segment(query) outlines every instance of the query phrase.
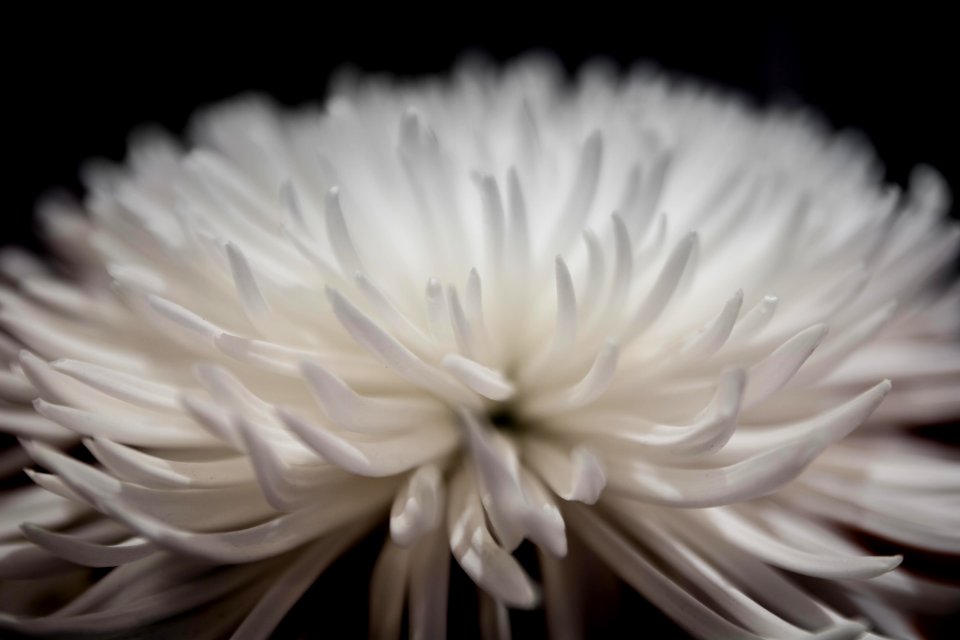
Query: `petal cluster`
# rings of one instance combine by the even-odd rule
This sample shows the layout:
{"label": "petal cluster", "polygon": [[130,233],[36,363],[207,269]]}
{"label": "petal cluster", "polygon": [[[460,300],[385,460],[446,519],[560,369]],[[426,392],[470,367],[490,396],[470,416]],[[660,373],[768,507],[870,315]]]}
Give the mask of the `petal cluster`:
{"label": "petal cluster", "polygon": [[[588,566],[605,566],[698,638],[914,638],[909,613],[958,607],[959,591],[899,570],[900,556],[873,557],[845,532],[852,527],[921,550],[960,554],[960,466],[956,452],[914,439],[901,428],[960,416],[960,288],[943,281],[960,243],[960,227],[945,220],[949,190],[932,168],[917,168],[906,191],[884,184],[873,151],[855,135],[836,135],[807,112],[759,109],[741,99],[648,69],[620,78],[602,69],[586,70],[573,85],[544,60],[528,60],[501,70],[468,64],[450,78],[398,83],[382,78],[343,78],[322,107],[288,111],[250,97],[204,111],[184,146],[157,132],[136,137],[124,165],[90,164],[84,203],[50,202],[41,214],[56,260],[49,263],[9,250],[0,261],[5,286],[0,292],[0,429],[20,440],[0,460],[4,474],[24,469],[32,482],[1,498],[0,576],[16,586],[0,626],[37,635],[124,631],[189,612],[204,637],[265,638],[332,560],[387,521],[390,530],[371,579],[371,633],[398,637],[407,607],[412,638],[445,636],[450,555],[482,593],[483,629],[503,638],[508,608],[545,607],[548,626],[559,638],[582,632],[590,595],[581,583]],[[513,554],[525,540],[537,548],[539,584]]]}

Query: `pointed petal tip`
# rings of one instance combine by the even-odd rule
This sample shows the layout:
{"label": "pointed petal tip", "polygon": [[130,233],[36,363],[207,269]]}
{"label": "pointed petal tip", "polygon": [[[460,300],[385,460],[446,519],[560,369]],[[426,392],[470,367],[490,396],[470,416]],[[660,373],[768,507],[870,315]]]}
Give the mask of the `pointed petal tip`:
{"label": "pointed petal tip", "polygon": [[449,353],[443,357],[442,364],[444,368],[459,381],[473,391],[487,398],[497,401],[506,401],[513,397],[516,391],[514,384],[507,379],[498,371],[486,367],[470,359],[455,353]]}
{"label": "pointed petal tip", "polygon": [[574,471],[574,485],[569,499],[592,505],[598,501],[606,485],[606,472],[604,466],[598,457],[590,450],[584,447],[576,447],[572,453],[572,459]]}
{"label": "pointed petal tip", "polygon": [[38,364],[46,364],[46,362],[30,350],[26,349],[20,349],[17,354],[18,362],[25,367]]}

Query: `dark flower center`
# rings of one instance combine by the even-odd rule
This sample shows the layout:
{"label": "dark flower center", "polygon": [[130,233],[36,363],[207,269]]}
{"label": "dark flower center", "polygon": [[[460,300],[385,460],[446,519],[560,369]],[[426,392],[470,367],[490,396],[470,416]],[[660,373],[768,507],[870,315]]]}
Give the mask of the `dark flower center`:
{"label": "dark flower center", "polygon": [[513,406],[508,403],[500,403],[491,409],[488,415],[488,419],[491,425],[500,430],[513,432],[521,429],[523,425],[519,415],[516,412]]}

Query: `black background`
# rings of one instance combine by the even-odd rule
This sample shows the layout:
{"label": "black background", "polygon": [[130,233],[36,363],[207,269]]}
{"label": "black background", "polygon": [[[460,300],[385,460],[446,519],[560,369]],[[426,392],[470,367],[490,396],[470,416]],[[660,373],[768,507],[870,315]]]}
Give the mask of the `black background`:
{"label": "black background", "polygon": [[[915,163],[928,163],[940,169],[954,189],[960,189],[956,25],[946,14],[897,10],[908,15],[869,13],[846,17],[805,7],[803,12],[751,16],[705,15],[693,6],[667,18],[639,6],[616,10],[598,5],[544,8],[535,18],[521,19],[521,8],[460,3],[430,12],[405,8],[386,12],[370,4],[346,9],[322,5],[299,11],[273,6],[226,9],[218,16],[163,5],[139,7],[136,13],[66,15],[52,6],[6,21],[3,42],[4,131],[2,152],[7,166],[3,174],[0,242],[36,246],[31,219],[34,201],[50,188],[64,187],[78,193],[78,163],[94,155],[122,159],[127,134],[137,125],[154,122],[179,133],[196,107],[251,90],[267,93],[288,104],[320,100],[330,73],[346,62],[365,70],[409,75],[445,72],[465,50],[481,51],[503,61],[534,48],[555,51],[570,71],[598,54],[623,65],[649,58],[666,67],[741,89],[762,102],[787,100],[815,105],[837,128],[858,128],[871,139],[888,169],[888,179],[902,184]],[[366,582],[376,543],[375,538],[337,564],[286,621],[279,637],[315,637],[321,629],[348,625],[338,637],[361,636],[365,627]],[[683,638],[653,608],[629,596],[603,637]],[[474,598],[464,576],[454,573],[452,627],[460,638],[476,634]],[[518,637],[530,637],[539,622],[533,617],[515,616]]]}

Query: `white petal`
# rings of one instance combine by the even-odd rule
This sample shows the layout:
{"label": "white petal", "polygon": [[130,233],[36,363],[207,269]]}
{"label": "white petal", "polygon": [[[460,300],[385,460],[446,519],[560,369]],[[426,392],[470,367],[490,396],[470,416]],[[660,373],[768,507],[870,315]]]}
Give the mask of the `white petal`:
{"label": "white petal", "polygon": [[603,137],[601,131],[593,131],[584,143],[581,152],[577,173],[563,209],[557,216],[552,239],[549,246],[554,253],[565,251],[583,228],[583,222],[590,214],[599,180],[603,157]]}
{"label": "white petal", "polygon": [[555,268],[556,274],[556,286],[557,304],[556,321],[553,348],[556,352],[568,349],[573,343],[577,329],[577,302],[572,280],[568,267],[561,257],[557,255]]}
{"label": "white petal", "polygon": [[146,408],[166,410],[179,410],[178,389],[141,376],[136,376],[120,371],[74,360],[56,360],[50,364],[56,371],[67,374],[81,382],[114,397]]}
{"label": "white petal", "polygon": [[398,334],[400,340],[415,350],[428,356],[435,356],[437,351],[436,347],[405,314],[401,312],[393,302],[364,273],[356,273],[353,279],[358,288],[364,295],[371,306],[375,315],[389,326],[392,330]]}
{"label": "white petal", "polygon": [[586,504],[595,504],[606,485],[606,476],[603,464],[593,452],[582,445],[565,452],[549,442],[534,438],[524,439],[523,457],[557,495],[562,499],[582,502]]}
{"label": "white petal", "polygon": [[634,315],[624,333],[625,340],[630,340],[649,327],[659,318],[674,295],[698,244],[698,237],[696,233],[690,233],[679,242],[665,263],[654,285]]}
{"label": "white petal", "polygon": [[339,187],[332,187],[325,198],[325,217],[327,234],[333,252],[336,257],[344,278],[349,280],[356,272],[364,272],[363,266],[358,255],[341,208],[339,191]]}
{"label": "white petal", "polygon": [[594,433],[601,441],[604,437],[613,441],[616,447],[634,445],[649,449],[665,459],[688,458],[716,452],[726,445],[736,430],[746,382],[745,372],[739,368],[721,373],[713,398],[708,405],[697,414],[691,423],[682,425],[658,423],[627,413],[588,412],[580,415],[575,414],[558,420],[554,427],[577,434]]}
{"label": "white petal", "polygon": [[221,487],[252,482],[254,477],[250,461],[245,457],[214,458],[206,462],[171,460],[151,455],[108,439],[95,438],[83,441],[97,460],[117,476],[142,485],[155,488],[188,488]]}
{"label": "white petal", "polygon": [[151,307],[164,319],[185,330],[211,340],[221,333],[222,329],[193,312],[169,300],[153,295],[148,295],[147,300]]}
{"label": "white petal", "polygon": [[[60,475],[72,489],[94,503],[100,511],[162,547],[211,562],[226,564],[251,562],[278,555],[314,538],[351,522],[372,523],[369,516],[384,508],[391,493],[391,484],[356,481],[340,489],[325,500],[301,510],[280,516],[249,528],[213,533],[195,533],[178,528],[142,511],[137,503],[124,495],[122,484],[89,467],[44,447],[38,457],[40,462]],[[209,510],[210,501],[204,501]]]}
{"label": "white petal", "polygon": [[731,299],[726,302],[720,313],[714,320],[689,342],[683,348],[683,356],[691,359],[706,358],[712,355],[722,347],[730,336],[737,320],[743,299],[743,290],[738,290]]}
{"label": "white petal", "polygon": [[29,381],[24,376],[17,373],[0,370],[0,398],[12,402],[18,403],[31,401],[38,396],[37,392]]}
{"label": "white petal", "polygon": [[664,468],[637,462],[618,463],[608,462],[609,489],[645,502],[688,508],[699,508],[733,503],[752,499],[772,493],[799,475],[823,448],[820,443],[801,441],[767,451],[727,467],[701,469],[691,468]]}
{"label": "white petal", "polygon": [[480,424],[476,416],[467,411],[460,411],[460,419],[476,471],[484,508],[502,545],[512,550],[526,537],[546,547],[557,555],[564,555],[566,547],[563,521],[550,499],[537,485],[526,480],[521,471],[516,450],[513,444],[488,427]]}
{"label": "white petal", "polygon": [[754,453],[767,448],[803,442],[828,444],[842,439],[858,427],[874,412],[890,391],[892,385],[889,380],[885,380],[841,405],[802,421],[776,426],[771,428],[745,427],[738,430],[726,447],[726,453],[735,454]]}
{"label": "white petal", "polygon": [[58,424],[54,421],[39,415],[34,411],[17,409],[0,409],[0,431],[16,437],[43,440],[55,443],[66,443],[76,440],[77,436],[73,431]]}
{"label": "white petal", "polygon": [[235,286],[245,313],[252,324],[257,327],[265,325],[270,319],[272,313],[269,305],[263,296],[250,265],[242,251],[233,242],[226,242],[225,250],[233,277]]}
{"label": "white petal", "polygon": [[728,509],[718,509],[704,510],[705,515],[715,523],[715,532],[743,550],[756,556],[775,566],[806,575],[827,579],[872,578],[895,569],[902,562],[902,556],[876,556],[828,555],[812,553],[788,545]]}
{"label": "white petal", "polygon": [[131,416],[120,417],[84,411],[38,399],[33,403],[39,414],[76,433],[81,436],[107,438],[126,444],[151,447],[187,448],[202,447],[215,447],[220,444],[209,435],[188,422],[172,419],[162,422],[154,420],[141,420],[137,429],[130,429]]}
{"label": "white petal", "polygon": [[[289,468],[283,457],[273,444],[260,434],[261,428],[246,418],[239,416],[233,421],[242,440],[255,472],[257,482],[265,499],[269,505],[278,511],[291,511],[304,506],[314,498],[313,491],[314,487],[299,485],[288,478]],[[329,466],[321,461],[317,461],[324,466]]]}
{"label": "white petal", "polygon": [[802,331],[784,343],[765,359],[751,368],[749,372],[749,380],[744,401],[746,407],[753,406],[768,398],[785,385],[813,352],[827,333],[827,325],[819,324]]}
{"label": "white petal", "polygon": [[340,378],[327,368],[316,362],[305,360],[300,364],[303,376],[315,398],[330,420],[341,428],[351,431],[375,433],[406,429],[428,420],[439,418],[439,405],[420,398],[376,397],[359,395]]}
{"label": "white petal", "polygon": [[384,640],[397,639],[401,636],[403,612],[411,554],[410,550],[399,546],[388,539],[385,543],[375,564],[371,578],[370,597],[370,637]]}
{"label": "white petal", "polygon": [[413,550],[413,558],[411,564],[409,592],[409,602],[410,636],[411,640],[427,640],[446,637],[447,606],[450,559],[450,552],[446,539],[446,531],[442,528],[438,528],[420,541]]}
{"label": "white petal", "polygon": [[450,381],[444,374],[421,360],[379,327],[368,317],[351,304],[340,294],[334,290],[327,288],[327,295],[334,312],[344,327],[359,344],[379,358],[400,375],[426,390],[437,394],[444,398],[466,403],[471,406],[476,406],[477,401],[474,395]]}
{"label": "white petal", "polygon": [[511,398],[515,392],[515,387],[500,373],[484,366],[475,361],[455,353],[445,355],[442,362],[447,371],[466,386],[480,395],[495,401],[505,401]]}
{"label": "white petal", "polygon": [[439,524],[445,499],[444,483],[440,470],[436,465],[428,464],[417,469],[400,488],[395,496],[390,516],[390,532],[392,541],[402,547],[410,546],[435,529]]}
{"label": "white petal", "polygon": [[155,552],[156,548],[150,543],[140,538],[134,537],[112,545],[94,543],[72,536],[50,531],[42,527],[27,523],[21,527],[24,536],[35,544],[66,560],[79,565],[91,567],[113,567],[140,559]]}
{"label": "white petal", "polygon": [[746,628],[765,637],[781,639],[806,638],[808,634],[757,603],[739,588],[726,576],[702,556],[681,541],[674,537],[653,519],[646,520],[628,512],[623,515],[636,535],[657,554],[658,558],[685,580],[704,592],[717,607]]}
{"label": "white petal", "polygon": [[264,571],[261,567],[255,565],[222,571],[127,602],[124,606],[75,615],[64,615],[62,611],[58,615],[40,618],[15,620],[8,616],[0,617],[0,624],[31,634],[58,635],[83,633],[98,634],[128,630],[134,627],[141,627],[226,596]]}
{"label": "white petal", "polygon": [[609,386],[612,381],[616,368],[619,356],[619,347],[616,342],[608,340],[598,353],[589,371],[579,382],[566,393],[566,403],[568,408],[573,408],[589,404],[601,396]]}
{"label": "white petal", "polygon": [[735,324],[731,332],[730,342],[735,342],[741,340],[747,340],[757,335],[769,324],[772,319],[778,304],[779,297],[768,295],[763,298]]}
{"label": "white petal", "polygon": [[509,229],[507,235],[506,246],[510,260],[510,266],[515,270],[527,270],[530,257],[530,245],[528,216],[523,192],[515,168],[511,167],[508,173]]}
{"label": "white petal", "polygon": [[486,591],[510,606],[527,609],[536,606],[539,597],[536,589],[515,559],[497,544],[486,527],[480,498],[469,474],[461,471],[452,481],[448,509],[448,529],[451,551],[465,572]]}
{"label": "white petal", "polygon": [[500,267],[504,251],[505,221],[505,213],[499,189],[495,178],[489,175],[485,175],[480,178],[479,185],[482,199],[484,219],[485,237],[489,264],[495,267]]}
{"label": "white petal", "polygon": [[571,506],[568,517],[569,524],[619,576],[690,633],[701,638],[727,637],[748,640],[763,640],[763,636],[752,633],[730,622],[709,608],[695,596],[690,594],[655,567],[638,552],[637,547],[606,523],[594,515]]}
{"label": "white petal", "polygon": [[357,434],[322,426],[312,422],[288,409],[280,408],[277,415],[295,435],[324,459],[352,473],[364,476],[378,477],[395,475],[440,458],[450,452],[457,442],[456,430],[450,425],[442,424],[425,425],[419,429],[380,436]]}

